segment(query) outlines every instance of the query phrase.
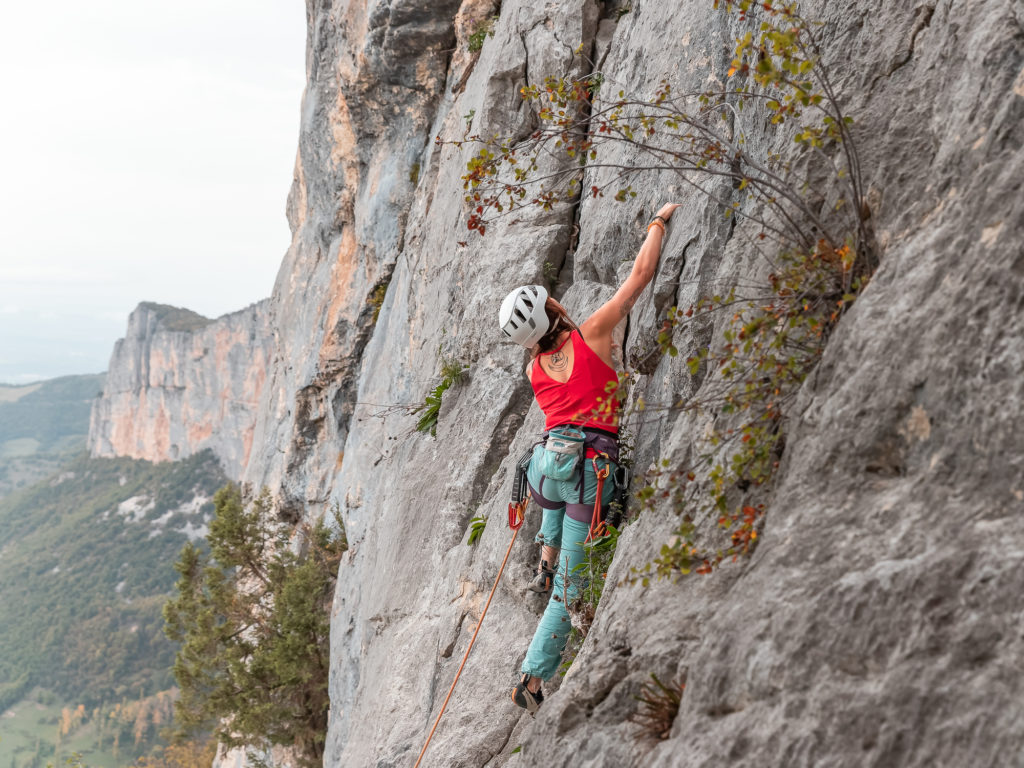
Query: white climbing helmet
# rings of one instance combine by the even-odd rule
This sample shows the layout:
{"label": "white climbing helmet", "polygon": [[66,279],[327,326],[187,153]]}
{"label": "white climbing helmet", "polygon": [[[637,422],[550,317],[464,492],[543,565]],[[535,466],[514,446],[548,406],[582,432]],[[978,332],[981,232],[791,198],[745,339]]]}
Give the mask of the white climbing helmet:
{"label": "white climbing helmet", "polygon": [[507,295],[499,309],[499,324],[502,331],[513,341],[522,346],[529,348],[536,344],[549,329],[550,324],[545,309],[548,292],[544,287],[537,285],[520,286]]}

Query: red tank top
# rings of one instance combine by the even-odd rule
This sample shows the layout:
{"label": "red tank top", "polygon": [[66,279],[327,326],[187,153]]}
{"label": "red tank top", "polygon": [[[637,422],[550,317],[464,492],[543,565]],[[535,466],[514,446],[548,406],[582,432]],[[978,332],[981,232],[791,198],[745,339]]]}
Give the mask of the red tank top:
{"label": "red tank top", "polygon": [[[573,368],[569,379],[564,383],[555,380],[544,371],[538,358],[531,369],[530,379],[537,401],[546,417],[545,429],[567,424],[594,427],[618,433],[619,403],[609,392],[617,388],[618,380],[616,372],[591,349],[578,331],[572,331],[566,342],[572,337],[574,354]],[[564,343],[559,348],[543,354],[550,355],[561,349]]]}

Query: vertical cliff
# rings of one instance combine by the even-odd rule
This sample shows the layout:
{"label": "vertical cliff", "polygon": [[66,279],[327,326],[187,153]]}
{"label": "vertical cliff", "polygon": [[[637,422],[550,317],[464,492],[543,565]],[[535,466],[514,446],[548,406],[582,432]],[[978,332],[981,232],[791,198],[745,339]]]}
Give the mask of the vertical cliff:
{"label": "vertical cliff", "polygon": [[[430,766],[569,765],[997,765],[1024,761],[1024,681],[1019,617],[1024,606],[1024,472],[1020,440],[1024,394],[1024,260],[1021,255],[1024,122],[1024,10],[1016,0],[926,0],[910,5],[856,0],[805,4],[840,99],[854,125],[881,263],[872,281],[833,332],[821,363],[800,391],[755,553],[708,575],[629,586],[623,577],[658,555],[679,521],[661,501],[625,528],[593,628],[566,677],[554,681],[536,719],[513,707],[507,695],[543,605],[523,588],[533,563],[539,512],[532,509],[465,673],[424,764]],[[432,143],[473,133],[529,138],[537,119],[519,90],[546,77],[602,72],[606,81],[649,99],[665,77],[681,93],[725,82],[735,41],[748,27],[702,0],[680,2],[309,0],[306,90],[289,216],[294,236],[265,311],[268,345],[226,380],[264,383],[249,426],[211,431],[210,441],[229,440],[243,479],[272,488],[281,515],[298,521],[337,503],[350,537],[332,610],[331,717],[325,765],[412,765],[473,631],[509,537],[503,522],[511,465],[542,426],[523,371],[524,351],[500,340],[494,317],[502,296],[518,283],[551,281],[577,319],[596,308],[626,273],[655,206],[670,199],[682,203],[669,228],[658,275],[630,315],[624,347],[637,359],[649,351],[668,310],[753,278],[758,269],[748,243],[716,205],[669,173],[645,174],[626,203],[603,196],[504,217],[481,238],[467,231],[462,175],[473,148]],[[143,312],[114,356],[132,360],[130,377],[113,377],[94,417],[95,450],[165,457],[201,441],[186,435],[189,418],[175,375],[142,353],[176,337]],[[697,450],[711,418],[667,407],[634,414],[627,422],[636,466],[675,465]],[[629,400],[669,406],[706,385],[683,361],[723,328],[710,320],[697,336],[679,328],[671,339],[684,355],[648,359]],[[667,740],[643,741],[629,719],[651,674],[687,683]],[[468,366],[466,377],[444,394],[435,438],[415,432],[410,407],[423,402],[448,358]],[[747,119],[748,141],[796,162],[797,149],[777,142],[767,120]],[[112,405],[142,401],[146,425],[171,424],[171,431],[137,427]],[[490,520],[477,547],[464,546],[467,522],[482,513]],[[597,163],[638,165],[629,149],[600,154]],[[180,362],[207,347],[181,335]],[[741,206],[745,198],[727,182],[715,193]]]}
{"label": "vertical cliff", "polygon": [[297,518],[309,503],[320,509],[330,496],[335,471],[341,464],[365,348],[377,321],[377,310],[404,242],[409,207],[429,142],[431,123],[454,41],[453,20],[457,2],[347,3],[308,3],[307,77],[294,182],[287,206],[294,239],[285,257],[271,299],[279,364],[271,371],[256,431],[256,451],[245,478],[275,488],[283,513]]}
{"label": "vertical cliff", "polygon": [[229,477],[239,478],[251,455],[257,413],[270,364],[271,334],[265,301],[210,321],[192,311],[144,302],[130,315],[126,336],[115,344],[102,396],[93,404],[88,447],[93,456],[124,456],[157,462],[181,459],[208,448],[218,457]]}
{"label": "vertical cliff", "polygon": [[[993,764],[1022,748],[1019,638],[1022,469],[1014,437],[1021,424],[1021,121],[1023,102],[1020,4],[968,2],[899,6],[863,0],[841,5],[809,4],[806,14],[823,20],[821,44],[857,133],[883,264],[855,309],[839,325],[817,374],[806,384],[757,553],[708,577],[608,588],[590,636],[569,673],[534,720],[513,708],[506,696],[541,606],[523,591],[539,517],[534,510],[426,765],[478,766],[536,759],[552,765],[859,764]],[[546,76],[585,73],[588,52],[610,79],[650,96],[666,76],[682,91],[725,77],[739,26],[704,3],[601,5],[593,2],[492,4],[401,3],[310,4],[309,80],[291,214],[296,235],[273,295],[288,363],[273,371],[249,478],[276,485],[283,506],[310,514],[337,500],[353,543],[340,572],[334,609],[328,765],[407,765],[414,760],[470,636],[509,534],[501,522],[510,464],[541,425],[522,374],[523,354],[496,336],[494,310],[509,287],[557,274],[567,306],[580,317],[608,296],[635,251],[652,208],[669,197],[684,203],[671,227],[656,285],[635,308],[626,345],[656,334],[666,309],[752,270],[743,245],[716,207],[671,176],[644,178],[635,201],[621,205],[601,198],[506,219],[481,238],[467,236],[461,177],[471,149],[432,146],[432,135],[453,139],[467,132],[527,137],[535,122],[518,89]],[[651,673],[689,681],[668,741],[640,742],[627,718]],[[638,467],[688,453],[705,425],[670,412],[650,414],[630,425]],[[626,528],[609,583],[655,556],[677,522],[657,509]],[[436,440],[416,433],[402,406],[423,401],[446,356],[469,365],[468,378],[444,396]],[[640,379],[634,395],[669,403],[690,385],[683,362],[666,358]],[[491,517],[479,547],[463,544],[468,519],[483,512]],[[478,56],[468,52],[468,33],[498,14]]]}

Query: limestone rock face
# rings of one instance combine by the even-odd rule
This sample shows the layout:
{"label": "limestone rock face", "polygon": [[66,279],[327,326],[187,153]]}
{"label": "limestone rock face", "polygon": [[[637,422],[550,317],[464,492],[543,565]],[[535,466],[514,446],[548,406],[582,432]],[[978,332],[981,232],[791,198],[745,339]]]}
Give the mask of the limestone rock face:
{"label": "limestone rock face", "polygon": [[340,464],[353,411],[360,364],[399,253],[403,250],[409,208],[432,136],[430,128],[455,39],[454,18],[459,4],[450,0],[398,0],[394,2],[335,2],[308,2],[307,86],[303,100],[298,153],[287,211],[294,238],[280,270],[271,298],[275,359],[256,432],[256,450],[245,479],[275,488],[283,515],[298,518],[309,503],[320,509],[328,501],[335,473]]}
{"label": "limestone rock face", "polygon": [[270,336],[265,301],[211,321],[191,311],[144,302],[130,315],[126,337],[116,342],[102,396],[93,403],[88,447],[92,456],[124,456],[157,462],[181,459],[209,447],[219,459],[229,477],[239,478],[252,450],[254,427],[269,364]]}
{"label": "limestone rock face", "polygon": [[[708,576],[636,586],[617,585],[630,569],[655,557],[677,521],[668,509],[646,514],[625,529],[594,628],[566,677],[534,719],[513,708],[507,696],[542,606],[525,591],[540,513],[533,508],[465,671],[423,764],[431,766],[565,765],[999,765],[1024,759],[1020,615],[1024,602],[1024,478],[1021,457],[1024,264],[1021,257],[1024,83],[1020,3],[809,3],[804,13],[823,20],[821,46],[855,128],[883,261],[871,284],[834,334],[823,362],[802,393],[757,553]],[[330,249],[305,239],[312,212],[301,220],[291,262],[283,270],[274,299],[288,307],[282,334],[302,335],[308,355],[297,355],[271,392],[284,458],[260,469],[313,512],[325,501],[339,503],[353,545],[340,569],[332,623],[331,722],[325,765],[412,765],[469,641],[510,536],[503,521],[511,465],[541,427],[523,372],[524,354],[497,338],[495,309],[509,288],[557,274],[567,306],[580,318],[608,297],[642,241],[645,220],[667,198],[684,203],[670,226],[657,279],[631,316],[625,348],[653,339],[669,306],[689,303],[715,283],[740,280],[752,269],[749,252],[717,208],[670,176],[645,178],[633,203],[588,198],[578,207],[519,215],[493,226],[483,240],[466,234],[461,177],[471,150],[422,144],[415,188],[380,175],[384,192],[364,195],[365,176],[332,177],[336,164],[309,162],[332,147],[362,172],[386,151],[403,159],[409,147],[371,116],[378,136],[359,139],[304,122],[301,201],[317,179],[330,178],[345,222]],[[573,0],[542,4],[506,0],[478,57],[454,56],[445,88],[409,107],[426,111],[407,124],[451,140],[467,131],[527,137],[534,123],[517,92],[522,85],[590,69],[574,51],[590,52],[608,79],[650,96],[663,76],[685,91],[725,77],[738,26],[705,2],[633,3],[628,13]],[[312,17],[310,99],[320,92],[326,68],[339,80],[330,105],[344,104],[391,55],[345,20],[320,9]],[[687,455],[704,426],[692,416],[652,411],[630,424],[636,467]],[[687,680],[681,706],[667,741],[641,741],[629,718],[652,672],[664,681]],[[436,438],[419,435],[400,406],[421,402],[438,378],[442,357],[469,364],[467,378],[444,395]],[[633,390],[649,403],[673,403],[692,384],[680,359],[661,358]],[[379,318],[371,323],[364,299],[378,275],[391,274]],[[478,546],[464,545],[468,520],[483,513],[490,521]],[[349,36],[332,61],[324,43],[328,28]],[[299,308],[311,306],[318,321],[311,335]],[[430,6],[439,26],[453,9]],[[760,126],[750,126],[752,141],[770,142]],[[382,243],[396,220],[402,234]],[[387,71],[411,71],[399,59]],[[407,46],[400,57],[425,55]]]}
{"label": "limestone rock face", "polygon": [[[1019,0],[899,3],[805,3],[843,107],[851,115],[882,261],[869,286],[834,331],[819,368],[802,386],[756,552],[709,575],[629,587],[623,577],[656,556],[679,521],[659,504],[624,529],[592,631],[564,679],[555,678],[535,719],[514,708],[507,696],[544,604],[524,589],[535,560],[539,510],[531,509],[472,654],[423,766],[992,766],[1024,763],[1024,641],[1019,620],[1024,608],[1024,341],[1024,197],[1024,11]],[[612,295],[642,241],[646,220],[667,199],[682,203],[669,227],[655,284],[636,303],[623,341],[627,359],[644,360],[632,398],[668,406],[700,389],[681,360],[721,327],[675,334],[680,358],[645,358],[668,310],[752,276],[757,261],[718,207],[671,175],[646,174],[626,204],[605,197],[504,218],[480,238],[467,231],[462,175],[473,148],[432,143],[473,133],[528,138],[536,121],[518,91],[524,84],[600,69],[608,86],[650,97],[666,77],[678,92],[724,82],[740,25],[705,0],[678,2],[329,0],[308,4],[308,79],[289,215],[294,235],[265,313],[273,332],[248,461],[238,452],[243,479],[270,487],[285,518],[315,517],[337,503],[350,535],[332,609],[331,712],[325,766],[412,766],[470,640],[511,535],[503,523],[512,466],[543,425],[523,372],[524,352],[500,340],[495,315],[502,296],[518,284],[551,280],[574,316],[581,319]],[[637,469],[693,453],[710,417],[654,407],[627,422]],[[642,740],[630,718],[651,675],[687,683],[667,740]],[[95,422],[130,426],[113,406],[146,382],[146,403],[172,403],[172,386],[154,391],[152,367],[138,363],[136,378],[112,376]],[[435,437],[417,433],[410,407],[424,402],[447,359],[469,367],[444,395]],[[155,433],[111,426],[93,450],[143,450]],[[763,125],[748,117],[748,141],[795,158]],[[141,330],[117,349],[117,360],[165,337]],[[478,545],[465,546],[467,524],[481,513],[490,519]],[[469,37],[496,19],[478,54],[469,50]],[[640,156],[621,150],[598,161],[637,165]],[[727,182],[714,193],[743,202]],[[162,405],[169,421],[185,413]]]}

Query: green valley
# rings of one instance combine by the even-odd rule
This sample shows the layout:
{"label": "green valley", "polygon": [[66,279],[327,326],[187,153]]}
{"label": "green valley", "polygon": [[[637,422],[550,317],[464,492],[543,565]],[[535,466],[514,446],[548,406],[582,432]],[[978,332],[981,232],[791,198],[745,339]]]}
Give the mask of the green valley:
{"label": "green valley", "polygon": [[0,384],[0,498],[19,488],[26,487],[50,475],[71,457],[85,449],[92,401],[103,388],[105,374],[63,377],[21,386]]}
{"label": "green valley", "polygon": [[161,609],[176,580],[173,564],[185,541],[202,541],[213,511],[212,494],[227,481],[214,457],[208,451],[179,462],[155,464],[130,459],[91,459],[82,453],[61,465],[49,478],[0,499],[0,722],[0,765],[23,768],[61,762],[73,750],[82,752],[89,765],[108,766],[124,764],[151,749],[160,729],[170,721],[173,647],[164,636]]}

